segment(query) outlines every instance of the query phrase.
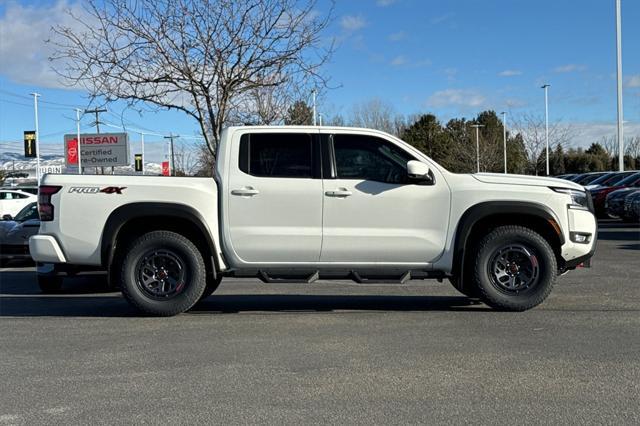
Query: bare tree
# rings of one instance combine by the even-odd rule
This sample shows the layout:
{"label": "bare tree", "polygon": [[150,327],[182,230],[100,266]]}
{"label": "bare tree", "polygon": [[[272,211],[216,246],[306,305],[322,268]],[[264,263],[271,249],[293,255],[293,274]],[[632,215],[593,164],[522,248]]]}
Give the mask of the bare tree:
{"label": "bare tree", "polygon": [[368,101],[354,105],[351,114],[351,125],[355,126],[380,130],[391,134],[398,135],[401,130],[406,126],[403,119],[399,117],[392,105],[379,99],[372,99]]}
{"label": "bare tree", "polygon": [[223,126],[241,121],[244,108],[259,107],[259,102],[250,102],[251,94],[262,89],[290,87],[294,84],[326,85],[327,79],[319,72],[334,48],[321,37],[330,21],[331,13],[319,14],[316,0],[87,0],[84,16],[75,16],[75,25],[54,27],[56,51],[52,57],[57,70],[70,85],[85,87],[93,99],[103,98],[107,101],[124,100],[133,105],[141,102],[161,108],[180,110],[197,120],[210,152],[214,154]]}
{"label": "bare tree", "polygon": [[[544,154],[546,146],[545,125],[544,117],[539,116],[528,113],[525,113],[519,116],[515,116],[512,121],[511,127],[522,136],[527,157],[531,171],[536,173],[544,168],[545,158]],[[550,156],[552,150],[559,145],[563,147],[567,146],[570,140],[571,128],[558,121],[549,124],[549,146]]]}

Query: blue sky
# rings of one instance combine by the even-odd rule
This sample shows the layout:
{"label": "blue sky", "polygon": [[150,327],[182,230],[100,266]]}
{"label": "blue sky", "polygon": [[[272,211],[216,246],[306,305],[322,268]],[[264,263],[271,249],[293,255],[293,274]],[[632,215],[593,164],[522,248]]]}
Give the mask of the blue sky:
{"label": "blue sky", "polygon": [[[360,0],[336,0],[334,20],[326,35],[337,39],[337,50],[326,70],[336,88],[327,92],[319,106],[324,115],[349,114],[353,104],[379,98],[391,104],[401,114],[432,112],[443,120],[456,116],[471,117],[483,109],[505,110],[515,117],[523,113],[544,114],[543,91],[538,87],[545,82],[550,84],[550,118],[576,128],[574,144],[583,145],[605,135],[613,135],[616,117],[614,0],[494,1]],[[22,140],[22,130],[33,128],[32,102],[28,93],[35,91],[41,93],[40,130],[43,142],[61,142],[63,133],[75,131],[73,105],[86,106],[86,95],[82,91],[59,88],[46,63],[47,47],[43,42],[51,25],[66,19],[62,10],[76,4],[56,1],[16,2],[0,0],[0,141]],[[640,136],[640,28],[640,1],[623,0],[623,66],[625,78],[624,101],[627,136]],[[171,132],[194,136],[199,131],[194,121],[180,113],[138,113],[125,110],[124,117],[129,126],[139,126],[163,135]],[[115,104],[103,119],[119,124],[123,106]],[[84,118],[83,129],[89,130],[90,118]],[[328,5],[320,0],[319,10]]]}

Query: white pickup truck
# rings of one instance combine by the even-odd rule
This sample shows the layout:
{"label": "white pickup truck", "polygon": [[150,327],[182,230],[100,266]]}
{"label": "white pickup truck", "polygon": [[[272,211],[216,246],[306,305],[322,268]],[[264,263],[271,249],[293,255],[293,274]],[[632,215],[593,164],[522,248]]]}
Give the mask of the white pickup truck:
{"label": "white pickup truck", "polygon": [[588,262],[595,250],[597,225],[589,195],[581,185],[559,179],[497,174],[456,174],[449,172],[416,149],[393,136],[370,129],[284,126],[280,127],[230,127],[223,132],[217,157],[216,178],[82,175],[45,175],[39,193],[40,231],[30,239],[30,253],[37,262],[39,283],[43,291],[59,291],[62,276],[89,269],[107,269],[112,284],[119,285],[126,299],[144,313],[171,316],[185,311],[215,290],[223,277],[257,277],[266,282],[312,282],[318,279],[352,279],[359,283],[404,282],[409,279],[446,278],[462,293],[498,309],[520,311],[534,307],[546,299],[558,275]]}

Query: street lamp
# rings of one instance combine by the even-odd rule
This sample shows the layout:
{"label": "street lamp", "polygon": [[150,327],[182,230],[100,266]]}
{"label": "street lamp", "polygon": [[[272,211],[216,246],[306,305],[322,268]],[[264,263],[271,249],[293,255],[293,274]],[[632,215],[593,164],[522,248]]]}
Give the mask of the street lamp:
{"label": "street lamp", "polygon": [[550,173],[549,166],[549,137],[548,114],[548,89],[550,86],[549,84],[545,84],[540,88],[544,89],[545,95],[545,128],[546,150],[546,174],[548,177]]}
{"label": "street lamp", "polygon": [[504,158],[504,173],[507,174],[507,140],[506,119],[506,114],[508,114],[505,111],[501,112],[501,113],[503,117],[503,138]]}
{"label": "street lamp", "polygon": [[623,109],[622,86],[622,59],[621,36],[621,4],[620,0],[616,0],[616,41],[617,63],[617,131],[619,150],[619,171],[624,171],[624,156],[623,123]]}
{"label": "street lamp", "polygon": [[477,165],[477,173],[481,172],[480,171],[479,154],[479,128],[484,127],[486,126],[479,124],[475,124],[470,126],[476,129],[476,145],[477,157],[476,161]]}

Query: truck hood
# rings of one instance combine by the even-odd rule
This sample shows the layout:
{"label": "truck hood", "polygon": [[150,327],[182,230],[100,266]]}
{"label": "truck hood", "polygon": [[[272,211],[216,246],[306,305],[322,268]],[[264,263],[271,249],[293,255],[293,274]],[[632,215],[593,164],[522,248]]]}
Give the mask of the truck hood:
{"label": "truck hood", "polygon": [[498,184],[519,185],[552,187],[574,189],[583,191],[585,190],[583,186],[567,180],[548,177],[494,173],[477,173],[470,176],[481,182],[491,184]]}

